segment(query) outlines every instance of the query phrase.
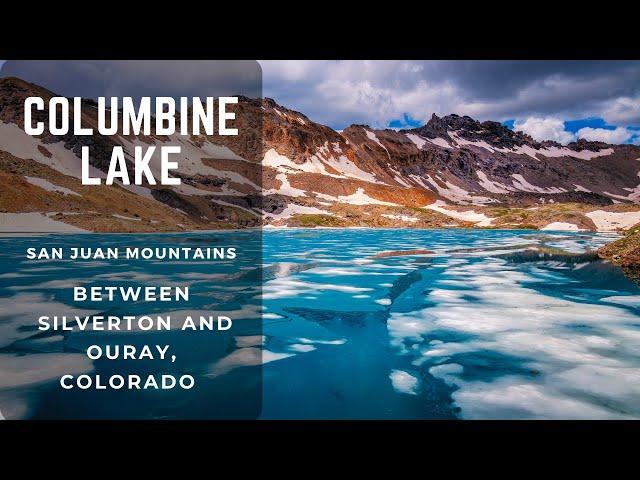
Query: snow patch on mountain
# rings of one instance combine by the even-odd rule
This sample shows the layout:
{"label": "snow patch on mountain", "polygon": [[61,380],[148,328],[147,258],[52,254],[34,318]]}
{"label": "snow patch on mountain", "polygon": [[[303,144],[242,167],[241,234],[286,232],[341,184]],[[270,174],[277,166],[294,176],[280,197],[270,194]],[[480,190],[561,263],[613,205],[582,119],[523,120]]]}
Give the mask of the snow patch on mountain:
{"label": "snow patch on mountain", "polygon": [[399,171],[394,168],[389,164],[387,164],[387,165],[389,169],[394,175],[394,180],[401,185],[407,188],[411,188],[413,186],[407,182]]}
{"label": "snow patch on mountain", "polygon": [[206,154],[213,158],[218,159],[223,159],[245,161],[245,159],[238,155],[226,146],[222,145],[214,144],[206,140],[199,148]]}
{"label": "snow patch on mountain", "polygon": [[141,221],[141,218],[137,217],[123,216],[125,215],[115,214],[111,214],[112,217],[124,220],[133,221]]}
{"label": "snow patch on mountain", "polygon": [[279,154],[273,147],[266,152],[262,162],[262,166],[274,168],[282,173],[299,173],[303,172],[310,173],[314,173],[341,178],[341,176],[329,174],[326,170],[323,164],[317,156],[313,155],[302,164],[295,163],[287,157]]}
{"label": "snow patch on mountain", "polygon": [[290,218],[292,216],[298,214],[311,214],[334,215],[327,211],[319,209],[315,207],[306,206],[290,203],[283,211],[278,214],[268,214],[265,216],[270,216],[277,220]]}
{"label": "snow patch on mountain", "polygon": [[584,231],[584,229],[581,229],[575,224],[564,222],[552,222],[539,230],[560,231]]}
{"label": "snow patch on mountain", "polygon": [[[631,188],[623,187],[623,190],[630,192],[627,196],[619,195],[610,193],[606,191],[602,193],[608,196],[614,198],[626,201],[631,201],[637,203],[640,199],[640,185],[635,186],[637,187]],[[640,176],[640,171],[637,175]]]}
{"label": "snow patch on mountain", "polygon": [[461,137],[452,131],[448,131],[449,135],[459,147],[466,146],[472,146],[485,149],[493,153],[497,149],[484,141],[473,141],[467,140]]}
{"label": "snow patch on mountain", "polygon": [[411,185],[409,184],[399,176],[395,174],[394,179],[395,181],[401,185],[407,188],[411,188]]}
{"label": "snow patch on mountain", "polygon": [[565,147],[558,147],[554,146],[552,147],[547,147],[539,150],[539,153],[547,157],[562,157],[566,156],[586,160],[590,160],[597,157],[611,155],[614,151],[611,147],[594,152],[589,150],[575,151]]}
{"label": "snow patch on mountain", "polygon": [[640,222],[640,212],[610,212],[601,210],[597,210],[584,214],[593,221],[596,226],[598,231],[615,231],[619,229],[627,229]]}
{"label": "snow patch on mountain", "polygon": [[482,213],[477,213],[472,210],[462,212],[445,208],[447,204],[441,200],[437,200],[436,202],[423,208],[435,211],[456,219],[459,220],[475,223],[478,227],[486,227],[490,226],[494,218],[489,217]]}
{"label": "snow patch on mountain", "polygon": [[31,212],[29,213],[0,213],[0,232],[8,233],[9,232],[28,232],[33,233],[37,232],[58,233],[79,233],[87,231],[77,227],[58,221],[52,219],[41,213]]}
{"label": "snow patch on mountain", "polygon": [[135,185],[124,185],[119,183],[123,188],[135,194],[153,201],[158,201],[153,196],[150,189],[146,187]]}
{"label": "snow patch on mountain", "polygon": [[419,149],[423,148],[425,144],[429,143],[438,146],[442,148],[451,149],[451,145],[444,139],[439,137],[428,139],[412,133],[406,133],[406,137],[414,143]]}
{"label": "snow patch on mountain", "polygon": [[404,215],[383,214],[380,216],[384,217],[405,222],[409,222],[413,223],[418,221],[419,219],[418,218]]}
{"label": "snow patch on mountain", "polygon": [[564,193],[567,191],[563,188],[551,187],[546,188],[536,186],[530,183],[520,174],[513,174],[512,176],[514,180],[512,182],[514,186],[517,190],[528,192],[548,194],[560,193]]}
{"label": "snow patch on mountain", "polygon": [[[155,146],[179,146],[181,150],[179,156],[174,155],[172,160],[178,160],[179,170],[182,174],[192,175],[215,175],[216,171],[204,164],[200,159],[206,156],[203,151],[191,142],[179,135],[167,136],[168,141],[155,141]],[[148,143],[137,137],[130,137],[118,136],[117,141],[123,148],[126,158],[133,160],[135,153],[135,147],[141,147],[144,151],[150,147]],[[149,167],[155,177],[159,179],[161,171],[161,153],[160,148],[156,148],[151,155],[149,163]]]}
{"label": "snow patch on mountain", "polygon": [[[0,123],[0,144],[5,151],[19,158],[31,159],[48,166],[63,174],[76,178],[81,178],[82,170],[81,159],[70,150],[66,149],[63,142],[43,144],[40,139],[27,135],[15,124]],[[191,175],[207,175],[225,179],[236,183],[249,185],[259,191],[259,187],[238,173],[224,170],[217,170],[206,165],[200,160],[204,158],[221,158],[229,160],[244,160],[227,147],[213,144],[206,141],[199,147],[186,137],[175,135],[165,142],[156,141],[155,145],[180,145],[183,158],[179,163],[179,171]],[[118,136],[118,141],[123,147],[126,156],[131,160],[136,146],[148,148],[148,144],[137,138],[130,139]],[[26,180],[49,191],[60,192],[67,195],[78,195],[73,191],[36,177],[31,177]],[[187,195],[211,195],[211,191],[196,188],[184,183],[172,189]],[[125,189],[149,199],[154,199],[149,188],[131,185],[122,185]],[[160,176],[160,150],[157,148],[151,158],[150,168],[156,178]],[[92,166],[89,173],[93,177],[105,179],[105,173]],[[227,194],[239,194],[234,191],[228,191]],[[50,159],[45,153],[51,154]]]}
{"label": "snow patch on mountain", "polygon": [[[168,137],[167,141],[155,141],[157,147],[166,146],[180,146],[181,150],[178,160],[178,172],[191,176],[199,175],[218,178],[242,185],[246,185],[259,192],[261,187],[235,171],[229,170],[223,170],[205,165],[202,159],[222,159],[228,162],[245,162],[247,161],[225,146],[214,144],[208,141],[203,142],[201,146],[196,145],[189,137],[175,134]],[[241,195],[241,193],[229,188],[226,182],[222,187],[222,191],[218,192],[197,188],[184,183],[178,186],[170,187],[175,191],[187,195],[194,195],[199,196],[215,194],[226,195]],[[138,138],[132,138],[118,137],[118,141],[123,147],[126,155],[132,162],[136,145],[145,149],[150,146]],[[160,148],[156,148],[152,155],[149,164],[150,169],[156,178],[160,177],[161,171]],[[153,198],[149,191],[140,191],[125,186],[123,187],[149,198]],[[104,176],[103,172],[100,176]]]}
{"label": "snow patch on mountain", "polygon": [[375,133],[375,132],[368,130],[365,129],[365,132],[368,138],[373,141],[386,151],[389,158],[391,158],[390,154],[387,148],[380,142]]}
{"label": "snow patch on mountain", "polygon": [[211,199],[212,202],[217,204],[234,208],[239,209],[248,213],[254,216],[259,216],[261,215],[257,212],[248,208],[243,207],[230,202],[218,199]]}
{"label": "snow patch on mountain", "polygon": [[[463,204],[467,203],[480,204],[484,204],[494,202],[495,200],[488,197],[471,195],[470,192],[448,181],[443,181],[440,177],[436,175],[436,179],[445,184],[445,186],[441,185],[429,175],[426,175],[426,181],[436,190],[439,195],[451,201]],[[419,177],[412,176],[414,179]]]}
{"label": "snow patch on mountain", "polygon": [[[76,178],[81,178],[81,159],[71,151],[65,148],[63,142],[52,143],[44,145],[40,139],[27,135],[17,124],[0,122],[0,144],[3,150],[16,157],[23,159],[31,159],[40,163],[51,167],[61,173]],[[90,174],[92,177],[105,178],[105,173],[93,167],[90,167]],[[50,158],[44,155],[38,146],[52,154]]]}
{"label": "snow patch on mountain", "polygon": [[25,179],[31,184],[39,187],[45,190],[50,192],[59,193],[65,195],[74,195],[78,196],[80,195],[76,192],[67,188],[56,185],[42,178],[37,177],[25,176]]}
{"label": "snow patch on mountain", "polygon": [[410,140],[416,145],[418,149],[422,149],[422,148],[427,142],[428,141],[418,135],[412,134],[406,134],[406,137]]}
{"label": "snow patch on mountain", "polygon": [[300,189],[293,187],[289,182],[286,173],[279,173],[275,178],[281,182],[281,186],[276,189],[272,189],[264,192],[264,194],[279,194],[294,197],[306,196],[306,192]]}
{"label": "snow patch on mountain", "polygon": [[376,199],[373,198],[366,194],[364,188],[359,187],[356,192],[350,195],[346,196],[339,196],[338,201],[343,203],[347,203],[355,205],[369,205],[373,204],[393,206],[397,206],[397,204]]}
{"label": "snow patch on mountain", "polygon": [[215,193],[216,194],[221,194],[218,192],[214,192],[209,190],[201,189],[185,183],[181,184],[173,187],[173,190],[184,195],[203,196],[211,195]]}
{"label": "snow patch on mountain", "polygon": [[448,149],[452,149],[452,147],[446,140],[442,138],[436,137],[437,138],[429,139],[429,140],[432,144]]}
{"label": "snow patch on mountain", "polygon": [[496,148],[496,150],[505,153],[513,153],[522,155],[526,155],[537,160],[540,160],[537,155],[542,155],[549,158],[564,157],[571,157],[586,160],[590,160],[597,157],[610,155],[615,151],[611,148],[603,149],[595,152],[589,150],[575,151],[565,147],[559,147],[555,146],[536,149],[529,145],[523,145],[510,149],[504,149]]}
{"label": "snow patch on mountain", "polygon": [[[353,178],[365,181],[371,183],[383,183],[376,179],[374,175],[359,168],[345,156],[341,155],[336,159],[331,153],[328,146],[328,141],[323,146],[319,148],[315,155],[310,156],[304,163],[299,164],[294,162],[287,157],[278,153],[275,149],[269,149],[265,154],[262,164],[267,167],[272,167],[282,173],[294,174],[303,172],[308,173],[313,173],[335,178]],[[337,171],[339,175],[329,173],[326,169],[325,164]],[[335,151],[341,151],[338,146],[337,150],[334,148]]]}
{"label": "snow patch on mountain", "polygon": [[523,145],[517,147],[512,150],[503,149],[502,152],[506,153],[510,152],[521,155],[526,155],[534,159],[539,161],[539,159],[536,155],[541,151],[534,148],[529,145]]}
{"label": "snow patch on mountain", "polygon": [[[602,192],[602,194],[612,198],[614,203],[624,203],[619,201],[620,200],[626,201],[630,200],[628,196],[620,195],[611,193],[607,191]],[[615,200],[616,199],[617,199],[619,200]]]}
{"label": "snow patch on mountain", "polygon": [[355,205],[376,205],[399,206],[398,204],[384,201],[373,198],[366,194],[364,188],[360,187],[352,195],[345,195],[337,197],[321,193],[314,192],[317,198],[326,200],[330,202],[345,203]]}
{"label": "snow patch on mountain", "polygon": [[476,173],[479,179],[480,179],[479,184],[486,190],[492,193],[500,194],[507,193],[514,190],[514,188],[494,181],[490,180],[485,173],[480,170],[477,170]]}
{"label": "snow patch on mountain", "polygon": [[385,183],[378,180],[373,174],[364,171],[359,168],[344,155],[340,155],[337,159],[332,156],[330,156],[322,160],[331,167],[339,172],[344,176],[361,180],[371,183]]}

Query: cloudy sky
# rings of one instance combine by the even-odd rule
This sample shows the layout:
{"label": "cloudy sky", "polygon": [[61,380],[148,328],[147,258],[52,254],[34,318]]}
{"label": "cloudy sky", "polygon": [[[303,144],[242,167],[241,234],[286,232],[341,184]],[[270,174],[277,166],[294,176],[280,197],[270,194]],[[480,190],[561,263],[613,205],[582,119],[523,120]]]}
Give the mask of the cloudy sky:
{"label": "cloudy sky", "polygon": [[[300,111],[316,121],[340,130],[353,123],[366,124],[376,128],[403,128],[417,126],[427,121],[433,113],[441,116],[452,113],[471,116],[480,120],[500,121],[517,130],[523,130],[539,140],[550,139],[565,143],[581,138],[606,141],[610,143],[640,143],[640,61],[260,61],[263,72],[263,94],[290,108]],[[194,94],[203,95],[207,69],[193,62],[181,64],[179,76],[168,62],[156,62],[149,71],[158,87],[195,88]],[[85,62],[78,70],[89,93],[92,85],[102,88],[99,81],[105,71],[116,72],[117,86],[130,90],[137,85],[146,88],[149,82],[140,82],[140,70],[115,62],[101,62],[99,69],[96,62]],[[50,66],[44,77],[53,82],[56,74],[66,73],[69,69],[56,67],[55,62],[49,62]],[[14,67],[20,72],[32,66],[25,64]],[[43,76],[41,64],[37,70]],[[244,75],[252,80],[254,75]]]}
{"label": "cloudy sky", "polygon": [[421,125],[435,113],[440,116],[452,113],[471,116],[477,119],[501,121],[513,128],[527,132],[537,139],[550,139],[565,143],[580,138],[618,143],[640,143],[640,62],[588,61],[262,61],[264,94],[287,106],[303,112],[313,119],[339,130],[352,123],[362,123],[377,127],[403,127]]}

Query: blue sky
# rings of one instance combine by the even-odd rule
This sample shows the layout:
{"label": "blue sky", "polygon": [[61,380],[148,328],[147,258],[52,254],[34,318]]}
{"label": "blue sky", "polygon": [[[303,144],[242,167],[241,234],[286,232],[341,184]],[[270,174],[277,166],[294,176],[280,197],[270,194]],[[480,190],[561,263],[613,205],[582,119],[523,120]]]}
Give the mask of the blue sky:
{"label": "blue sky", "polygon": [[[531,135],[538,140],[554,140],[564,144],[580,138],[606,141],[610,143],[640,143],[640,61],[320,61],[261,61],[264,96],[273,98],[283,106],[302,112],[315,121],[340,130],[351,124],[367,124],[374,128],[410,128],[422,125],[435,113],[440,116],[451,114],[468,115],[479,120],[494,120]],[[199,85],[203,80],[203,68],[185,69],[178,81]],[[119,72],[126,85],[136,85],[136,74],[125,69]],[[164,83],[172,82],[172,75],[162,76]]]}
{"label": "blue sky", "polygon": [[[388,124],[388,127],[391,128],[401,129],[406,128],[415,128],[421,126],[423,122],[413,118],[405,112],[402,117],[403,118],[391,120]],[[509,128],[513,127],[511,125]]]}

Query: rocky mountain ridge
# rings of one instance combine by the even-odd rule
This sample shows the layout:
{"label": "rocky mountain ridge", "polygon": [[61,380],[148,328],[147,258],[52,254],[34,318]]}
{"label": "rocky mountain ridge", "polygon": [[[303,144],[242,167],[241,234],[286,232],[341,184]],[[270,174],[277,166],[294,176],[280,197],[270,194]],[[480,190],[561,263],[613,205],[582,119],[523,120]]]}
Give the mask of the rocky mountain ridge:
{"label": "rocky mountain ridge", "polygon": [[[422,127],[403,130],[376,130],[364,125],[352,125],[340,132],[312,121],[305,115],[277,104],[274,100],[240,98],[234,109],[240,136],[99,136],[85,137],[44,135],[32,138],[23,132],[23,102],[27,95],[51,96],[55,93],[15,78],[4,78],[0,80],[0,180],[4,191],[0,204],[6,230],[26,228],[23,214],[40,215],[47,225],[97,231],[170,231],[264,226],[399,227],[423,228],[452,227],[614,230],[627,228],[640,221],[640,146],[578,141],[565,146],[549,141],[537,142],[523,132],[515,132],[497,122],[480,122],[467,116],[434,116]],[[135,145],[180,145],[183,153],[178,173],[182,186],[82,186],[80,180],[80,146],[90,145],[93,174],[105,176],[113,145],[123,145],[130,161]],[[97,119],[90,107],[96,102],[84,100],[83,125],[96,125]],[[45,111],[36,120],[48,121]],[[151,170],[159,168],[154,157]]]}

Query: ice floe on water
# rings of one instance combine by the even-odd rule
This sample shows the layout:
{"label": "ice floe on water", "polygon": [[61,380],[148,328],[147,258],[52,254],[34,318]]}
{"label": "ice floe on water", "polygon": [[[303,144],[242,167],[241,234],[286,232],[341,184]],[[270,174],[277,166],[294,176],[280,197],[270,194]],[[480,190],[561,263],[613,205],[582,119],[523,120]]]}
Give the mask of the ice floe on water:
{"label": "ice floe on water", "polygon": [[308,344],[293,344],[289,346],[289,350],[296,352],[309,352],[315,350],[316,348],[315,346]]}
{"label": "ice floe on water", "polygon": [[412,395],[417,395],[418,391],[418,386],[419,382],[417,378],[409,373],[405,371],[399,370],[392,370],[389,376],[392,383],[393,388],[400,393]]}
{"label": "ice floe on water", "polygon": [[[52,352],[29,355],[21,355],[10,353],[0,353],[0,408],[8,419],[21,419],[27,417],[37,400],[30,392],[36,391],[43,387],[55,385],[61,376],[66,374],[77,375],[89,373],[93,370],[93,362],[81,353],[71,353]],[[0,420],[5,419],[0,412]]]}
{"label": "ice floe on water", "polygon": [[502,419],[506,418],[527,419],[601,419],[618,418],[622,415],[616,415],[604,408],[592,403],[562,395],[550,387],[533,384],[526,381],[519,377],[505,377],[493,382],[480,382],[472,383],[453,394],[456,403],[462,410],[466,418],[481,419]]}
{"label": "ice floe on water", "polygon": [[286,278],[277,278],[266,283],[263,290],[262,299],[267,300],[289,297],[296,297],[300,295],[321,291],[333,291],[349,293],[357,293],[370,291],[370,288],[359,287],[348,285],[329,284],[308,282]]}
{"label": "ice floe on water", "polygon": [[314,340],[306,338],[299,338],[298,341],[303,344],[308,344],[331,345],[341,345],[345,344],[347,340],[346,339],[326,340]]}
{"label": "ice floe on water", "polygon": [[[97,281],[201,285],[198,308],[166,312],[177,318],[201,314],[200,307],[230,315],[238,327],[261,317],[263,329],[235,331],[212,354],[192,365],[211,382],[226,382],[230,389],[256,367],[262,367],[263,418],[640,418],[640,291],[615,268],[589,252],[618,237],[613,233],[483,230],[299,230],[264,231],[264,257],[252,268],[261,268],[264,280],[262,305],[216,304],[217,299],[231,300],[237,294],[214,269],[186,270],[181,266],[122,269],[106,262],[67,263],[53,261],[39,267],[28,261],[0,270],[0,343],[3,348],[0,376],[0,406],[5,418],[29,417],[45,388],[61,370],[83,373],[97,366],[77,361],[88,339],[76,332],[43,338],[31,329],[39,314],[91,314],[77,311],[63,294],[70,284],[84,285],[89,278]],[[404,252],[428,250],[430,254],[379,256],[380,252]],[[250,298],[259,297],[259,289],[248,289]]]}
{"label": "ice floe on water", "polygon": [[62,374],[78,374],[90,372],[93,368],[93,362],[81,353],[44,353],[33,355],[4,354],[0,355],[0,389],[13,389],[30,385],[57,381]]}
{"label": "ice floe on water", "polygon": [[[430,368],[429,373],[434,377],[442,379],[447,385],[455,385],[457,380],[457,376],[463,373],[464,369],[462,365],[457,364],[453,363],[444,363]],[[431,345],[436,345],[439,343],[432,343],[435,341],[432,341]]]}
{"label": "ice floe on water", "polygon": [[606,302],[618,304],[633,307],[640,307],[640,295],[626,295],[622,296],[615,296],[605,297],[600,300]]}
{"label": "ice floe on water", "polygon": [[375,302],[381,305],[386,306],[391,305],[392,301],[390,299],[386,298],[381,298],[383,299],[379,299],[375,300]]}
{"label": "ice floe on water", "polygon": [[55,301],[41,293],[20,293],[10,297],[0,297],[0,347],[5,347],[18,340],[25,339],[34,333],[28,329],[37,324],[37,320],[40,316],[63,315],[61,314],[85,316],[98,313],[97,311],[76,309],[60,302]]}
{"label": "ice floe on water", "polygon": [[[411,357],[415,365],[433,365],[440,359],[447,359],[449,363],[429,367],[429,373],[454,388],[452,397],[463,418],[623,418],[640,417],[640,361],[636,352],[640,330],[637,316],[626,309],[591,301],[579,302],[541,291],[545,285],[545,278],[537,278],[535,269],[524,270],[504,259],[490,258],[480,263],[452,266],[446,270],[446,281],[436,281],[426,299],[431,300],[430,307],[413,311],[392,313],[388,325],[391,343],[400,353]],[[602,298],[602,302],[625,302],[614,296]],[[571,279],[555,275],[555,282],[572,283]],[[451,279],[461,282],[451,285]]]}

